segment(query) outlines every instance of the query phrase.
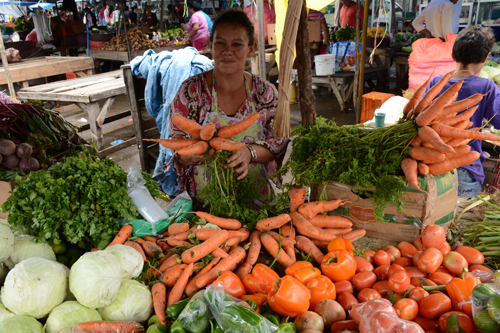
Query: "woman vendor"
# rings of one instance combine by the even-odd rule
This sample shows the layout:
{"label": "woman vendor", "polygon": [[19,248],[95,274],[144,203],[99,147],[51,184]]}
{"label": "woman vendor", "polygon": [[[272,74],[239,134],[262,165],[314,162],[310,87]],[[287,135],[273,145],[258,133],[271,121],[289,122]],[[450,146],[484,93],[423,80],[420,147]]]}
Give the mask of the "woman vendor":
{"label": "woman vendor", "polygon": [[[269,178],[281,165],[289,139],[272,136],[272,130],[278,99],[276,88],[268,81],[244,71],[246,60],[252,57],[255,51],[254,36],[254,27],[243,11],[228,11],[219,17],[214,24],[209,44],[214,59],[214,69],[190,78],[183,83],[171,105],[171,115],[179,114],[203,125],[210,122],[216,124],[217,128],[226,125],[236,123],[254,113],[262,114],[257,122],[231,139],[248,145],[237,151],[229,158],[225,168],[232,168],[238,175],[238,180],[251,176],[256,182],[258,187],[258,199],[262,202],[270,202],[274,197],[274,191]],[[180,181],[179,194],[187,190],[192,198],[199,200],[201,191],[209,180],[206,166],[210,164],[210,159],[219,152],[211,149],[207,155],[176,156],[174,163],[179,183]],[[170,135],[177,140],[190,137],[170,122]],[[279,180],[273,180],[278,184]]]}
{"label": "woman vendor", "polygon": [[195,1],[191,1],[187,4],[189,15],[190,13],[191,17],[187,25],[182,25],[184,29],[188,31],[189,33],[187,37],[191,42],[192,46],[196,48],[199,52],[204,49],[208,41],[210,36],[209,29],[209,25],[206,17],[201,10],[201,5]]}

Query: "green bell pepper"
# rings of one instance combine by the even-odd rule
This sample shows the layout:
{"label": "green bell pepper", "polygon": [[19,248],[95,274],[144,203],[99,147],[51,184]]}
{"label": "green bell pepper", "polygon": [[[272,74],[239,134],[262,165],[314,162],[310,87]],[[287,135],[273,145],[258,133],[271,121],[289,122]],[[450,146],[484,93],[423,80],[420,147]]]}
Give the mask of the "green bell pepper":
{"label": "green bell pepper", "polygon": [[262,314],[262,316],[268,320],[273,324],[277,326],[281,325],[280,324],[280,320],[277,314],[273,313],[275,312],[268,311],[268,312]]}
{"label": "green bell pepper", "polygon": [[[268,324],[264,318],[253,310],[243,306],[235,304],[230,304],[225,306],[223,310],[220,314],[220,318],[223,328],[228,331],[246,333],[255,333],[268,332]],[[277,327],[279,324],[279,320],[278,322]]]}
{"label": "green bell pepper", "polygon": [[214,330],[210,333],[224,333],[224,331],[220,328]]}
{"label": "green bell pepper", "polygon": [[145,333],[166,333],[167,331],[166,327],[158,323],[159,324],[154,324],[148,327],[147,332]]}
{"label": "green bell pepper", "polygon": [[268,302],[267,301],[263,303],[259,308],[261,314],[264,313],[269,312],[270,310]]}
{"label": "green bell pepper", "polygon": [[281,333],[297,333],[297,331],[296,327],[294,323],[283,323],[278,326],[279,330],[278,332]]}
{"label": "green bell pepper", "polygon": [[187,298],[169,306],[166,310],[166,314],[168,318],[172,320],[176,320],[180,314],[182,312],[189,302],[191,298]]}
{"label": "green bell pepper", "polygon": [[189,333],[188,329],[187,331],[177,320],[175,321],[174,321],[170,327],[170,333]]}
{"label": "green bell pepper", "polygon": [[177,321],[187,330],[194,333],[201,333],[206,331],[209,327],[209,315],[208,306],[204,298],[205,297],[201,297],[190,301],[178,317]]}
{"label": "green bell pepper", "polygon": [[250,300],[246,300],[245,302],[250,305],[251,308],[255,311],[257,311],[258,307],[258,306],[254,301]]}
{"label": "green bell pepper", "polygon": [[161,324],[161,323],[157,316],[155,315],[153,315],[153,317],[152,315],[148,321],[148,326],[151,326],[157,324]]}

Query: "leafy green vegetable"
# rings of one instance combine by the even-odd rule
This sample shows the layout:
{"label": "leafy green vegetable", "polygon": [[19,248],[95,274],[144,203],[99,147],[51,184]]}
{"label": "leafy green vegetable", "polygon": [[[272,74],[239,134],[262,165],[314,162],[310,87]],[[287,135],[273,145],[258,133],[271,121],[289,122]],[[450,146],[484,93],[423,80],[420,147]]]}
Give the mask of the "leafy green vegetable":
{"label": "leafy green vegetable", "polygon": [[406,42],[412,39],[414,35],[413,33],[409,32],[405,33],[400,33],[396,34],[394,38],[395,38],[395,42],[401,44]]}
{"label": "leafy green vegetable", "polygon": [[[32,228],[37,241],[47,241],[51,240],[58,245],[60,241],[60,232],[69,243],[77,244],[83,248],[96,247],[103,238],[110,234],[114,235],[120,229],[117,219],[124,219],[131,220],[140,217],[126,191],[127,174],[121,169],[117,163],[109,159],[98,159],[83,154],[79,157],[71,157],[62,163],[55,164],[48,169],[32,173],[25,180],[17,176],[16,181],[19,185],[12,191],[12,195],[2,206],[2,210],[11,212],[8,218],[9,223],[14,226],[28,226]],[[147,187],[153,197],[159,197],[159,188],[157,183],[153,181],[150,175],[143,173]]]}
{"label": "leafy green vegetable", "polygon": [[345,27],[338,29],[335,35],[337,41],[346,41],[355,40],[356,38],[356,32],[355,28],[352,27],[347,24]]}
{"label": "leafy green vegetable", "polygon": [[484,65],[485,66],[498,67],[498,65],[495,61],[488,59],[487,59]]}
{"label": "leafy green vegetable", "polygon": [[402,48],[402,52],[411,53],[412,51],[412,47],[410,46],[405,46],[403,47]]}

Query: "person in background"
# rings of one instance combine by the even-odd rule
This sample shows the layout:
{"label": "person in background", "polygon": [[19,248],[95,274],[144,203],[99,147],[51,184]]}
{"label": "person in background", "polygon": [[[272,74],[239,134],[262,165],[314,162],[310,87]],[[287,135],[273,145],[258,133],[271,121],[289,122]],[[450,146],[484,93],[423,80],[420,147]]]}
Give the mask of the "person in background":
{"label": "person in background", "polygon": [[135,25],[137,25],[137,17],[136,8],[134,5],[131,9],[129,16],[130,24]]}
{"label": "person in background", "polygon": [[92,28],[97,25],[96,19],[95,15],[91,12],[90,8],[86,7],[84,10],[85,16],[87,20],[87,25],[88,23],[89,28]]}
{"label": "person in background", "polygon": [[85,13],[84,12],[81,6],[78,6],[78,16],[83,19]]}
{"label": "person in background", "polygon": [[142,19],[142,21],[146,23],[150,28],[154,27],[158,24],[158,20],[156,14],[152,12],[152,8],[151,5],[147,5],[144,12]]}
{"label": "person in background", "polygon": [[110,22],[109,18],[111,13],[112,13],[112,7],[111,9],[109,5],[106,5],[105,9],[103,13],[103,20],[106,25],[108,25]]}
{"label": "person in background", "polygon": [[123,14],[125,22],[130,24],[130,13],[131,13],[129,9],[129,6],[126,5],[124,9],[124,13]]}
{"label": "person in background", "polygon": [[[268,37],[267,24],[276,24],[276,17],[274,5],[269,2],[269,0],[263,0],[264,14],[264,33],[265,43],[268,43]],[[257,12],[255,2],[252,2],[250,5],[246,6],[243,10],[247,15],[253,25],[256,37],[258,35]]]}
{"label": "person in background", "polygon": [[[339,23],[342,28],[348,25],[352,27],[356,27],[356,11],[357,5],[355,1],[349,0],[342,0],[342,7],[340,10],[340,14]],[[364,6],[360,4],[360,26],[362,26],[363,17],[364,15]]]}
{"label": "person in background", "polygon": [[456,4],[459,0],[448,0],[446,1],[433,1],[429,3],[422,13],[415,18],[412,23],[413,28],[419,33],[424,34],[426,38],[438,37],[444,39],[448,33],[453,33],[453,25],[455,14],[454,4]]}
{"label": "person in background", "polygon": [[191,42],[192,46],[196,48],[199,51],[203,50],[208,42],[210,36],[208,28],[208,24],[207,20],[205,16],[201,10],[201,5],[195,1],[191,1],[187,3],[189,13],[191,17],[188,24],[182,27],[189,32],[187,37]]}
{"label": "person in background", "polygon": [[176,0],[174,4],[173,11],[175,14],[175,19],[177,19],[179,24],[181,24],[185,23],[186,19],[184,15],[184,6],[183,2]]}
{"label": "person in background", "polygon": [[[451,80],[446,84],[441,93],[445,91],[452,85],[463,80],[463,84],[458,94],[457,101],[465,99],[475,94],[484,94],[483,99],[479,102],[478,107],[470,119],[473,123],[473,128],[482,128],[484,118],[496,128],[500,128],[500,115],[496,116],[500,111],[500,90],[496,84],[491,80],[486,78],[482,78],[477,75],[482,69],[496,42],[491,28],[478,25],[480,26],[470,26],[459,33],[454,43],[452,51],[452,57],[457,62],[455,74]],[[480,194],[482,191],[482,184],[485,178],[483,166],[485,159],[481,145],[482,141],[478,140],[473,140],[467,145],[471,146],[471,151],[475,151],[480,153],[481,157],[470,165],[464,166],[457,169],[459,182],[458,191],[458,196],[467,196]],[[442,76],[440,75],[432,79],[426,91],[438,83]]]}
{"label": "person in background", "polygon": [[329,44],[330,46],[329,37],[329,30],[324,14],[318,11],[310,9],[308,15],[308,20],[311,21],[319,21],[320,23],[323,43],[320,44],[316,53],[317,54],[324,54],[329,53]]}
{"label": "person in background", "polygon": [[336,31],[340,28],[340,12],[342,5],[342,0],[336,0],[334,4],[334,11],[335,17],[333,25],[333,31],[337,32]]}
{"label": "person in background", "polygon": [[113,24],[119,23],[121,19],[121,12],[119,8],[119,4],[116,4],[114,8],[115,8],[113,12]]}
{"label": "person in background", "polygon": [[92,14],[95,15],[96,15],[95,7],[93,6],[91,6],[90,9]]}
{"label": "person in background", "polygon": [[201,11],[204,15],[206,19],[208,26],[209,34],[213,33],[212,32],[213,27],[213,23],[212,20],[208,14],[206,14],[202,9]]}

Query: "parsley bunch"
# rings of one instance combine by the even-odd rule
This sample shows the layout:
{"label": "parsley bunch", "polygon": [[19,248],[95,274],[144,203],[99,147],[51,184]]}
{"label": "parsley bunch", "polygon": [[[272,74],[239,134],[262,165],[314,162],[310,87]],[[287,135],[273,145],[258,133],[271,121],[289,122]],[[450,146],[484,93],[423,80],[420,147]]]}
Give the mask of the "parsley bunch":
{"label": "parsley bunch", "polygon": [[[60,241],[60,234],[64,235],[67,242],[77,244],[83,248],[96,247],[101,240],[117,233],[120,227],[117,220],[141,218],[126,191],[127,174],[117,163],[109,159],[101,159],[82,155],[78,157],[67,158],[64,162],[53,165],[49,169],[31,173],[27,179],[15,178],[18,185],[12,192],[12,194],[2,206],[2,211],[9,211],[8,221],[11,225],[31,227],[37,241],[52,241],[57,245]],[[147,187],[153,197],[159,197],[159,187],[152,179],[150,175],[143,173]]]}

